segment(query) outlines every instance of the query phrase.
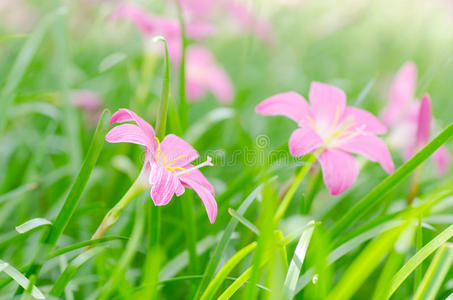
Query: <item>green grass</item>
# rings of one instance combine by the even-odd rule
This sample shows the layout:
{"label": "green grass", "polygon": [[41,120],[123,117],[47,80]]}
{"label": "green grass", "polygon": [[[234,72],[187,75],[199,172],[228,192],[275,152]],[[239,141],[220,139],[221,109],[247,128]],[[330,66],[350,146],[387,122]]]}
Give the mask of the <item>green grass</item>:
{"label": "green grass", "polygon": [[[186,31],[181,32],[183,49],[199,43],[209,48],[231,78],[236,91],[233,103],[222,105],[209,93],[197,103],[189,101],[185,50],[179,68],[167,57],[156,56],[152,51],[171,42],[158,38],[145,44],[137,29],[125,21],[113,21],[110,15],[116,3],[81,1],[69,2],[41,1],[39,5],[26,0],[0,7],[0,205],[0,299],[218,299],[444,299],[453,294],[452,242],[453,234],[453,174],[450,167],[443,175],[436,174],[432,156],[442,145],[451,150],[452,124],[453,32],[453,7],[441,1],[301,1],[297,4],[281,4],[279,0],[247,1],[254,14],[271,21],[275,36],[273,44],[262,41],[221,12],[209,21],[216,28],[215,34],[199,42],[190,38]],[[364,109],[378,116],[386,104],[390,80],[404,62],[413,60],[418,68],[416,98],[427,92],[432,96],[435,125],[430,141],[406,162],[390,142],[391,131],[381,137],[389,144],[396,171],[388,176],[376,163],[359,158],[360,174],[354,186],[340,196],[330,197],[314,154],[296,160],[289,155],[288,140],[296,125],[284,117],[265,117],[254,113],[255,105],[278,92],[295,91],[307,98],[312,80],[336,85],[346,92],[349,104]],[[215,166],[201,170],[215,187],[219,216],[211,225],[198,195],[189,189],[162,208],[154,206],[148,191],[136,190],[126,194],[135,181],[145,159],[143,146],[105,143],[111,114],[120,108],[130,108],[152,125],[161,141],[169,132],[182,137],[200,153],[200,161],[211,155]],[[139,2],[155,15],[170,16],[189,31],[187,16],[169,1]],[[91,90],[102,97],[102,107],[91,114],[71,103],[72,90]],[[114,225],[101,237],[90,239],[105,216],[126,195],[127,201]],[[410,207],[406,201],[415,171],[422,172],[418,194]]]}

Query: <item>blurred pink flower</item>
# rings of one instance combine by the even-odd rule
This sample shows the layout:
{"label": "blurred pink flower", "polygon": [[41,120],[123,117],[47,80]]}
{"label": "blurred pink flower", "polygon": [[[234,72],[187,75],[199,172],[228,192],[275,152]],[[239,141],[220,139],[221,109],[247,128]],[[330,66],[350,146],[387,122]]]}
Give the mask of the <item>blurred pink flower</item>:
{"label": "blurred pink flower", "polygon": [[145,146],[145,159],[143,168],[141,172],[140,177],[145,185],[151,187],[150,195],[155,205],[160,206],[168,204],[174,195],[179,196],[183,194],[186,187],[194,190],[200,197],[206,209],[210,222],[214,223],[217,213],[217,206],[214,196],[214,188],[198,169],[204,166],[212,166],[210,157],[204,162],[196,166],[192,165],[191,162],[199,157],[198,152],[190,145],[182,139],[172,134],[168,135],[160,142],[156,137],[152,126],[133,112],[126,109],[120,109],[111,117],[110,124],[127,122],[131,121],[137,124],[122,124],[117,126],[110,130],[106,137],[107,141],[113,143],[124,142],[137,144]]}
{"label": "blurred pink flower", "polygon": [[[392,128],[389,138],[390,144],[401,152],[405,160],[409,159],[413,156],[417,149],[425,145],[429,140],[434,121],[432,119],[431,100],[428,94],[424,95],[421,101],[415,101],[415,92],[417,77],[417,70],[414,62],[406,62],[396,74],[390,89],[388,106],[382,111],[381,118],[388,127]],[[443,146],[433,154],[434,161],[436,165],[437,173],[442,174],[448,168],[450,161],[450,156],[446,148]]]}
{"label": "blurred pink flower", "polygon": [[188,99],[194,101],[203,98],[207,92],[212,92],[220,103],[228,103],[232,101],[234,92],[233,84],[225,71],[217,62],[215,58],[209,50],[201,46],[197,46],[189,46],[187,50],[186,67],[186,79]]}
{"label": "blurred pink flower", "polygon": [[343,91],[333,86],[313,81],[310,88],[309,96],[310,104],[300,95],[294,92],[281,93],[267,99],[260,103],[256,108],[256,112],[265,115],[283,115],[295,121],[300,127],[293,132],[289,140],[289,148],[291,155],[297,157],[312,152],[320,151],[318,159],[322,169],[325,182],[332,195],[339,195],[353,185],[358,175],[358,168],[355,158],[350,153],[362,155],[371,160],[379,163],[387,173],[392,173],[394,168],[391,156],[385,143],[375,135],[386,133],[386,127],[369,112],[356,108],[346,106],[346,96]]}
{"label": "blurred pink flower", "polygon": [[72,90],[70,94],[70,99],[74,106],[81,109],[85,113],[87,121],[91,126],[95,126],[97,124],[98,120],[102,107],[102,99],[100,95],[95,92],[87,90]]}
{"label": "blurred pink flower", "polygon": [[[181,58],[182,43],[181,42],[181,32],[178,20],[153,15],[137,5],[128,3],[123,3],[117,7],[113,14],[113,19],[126,19],[132,22],[140,31],[146,40],[159,35],[163,36],[167,42],[170,58],[173,62],[179,62]],[[213,27],[207,23],[203,22],[189,22],[186,26],[186,33],[189,38],[197,39],[201,39],[210,35],[213,33]]]}
{"label": "blurred pink flower", "polygon": [[240,27],[241,31],[246,30],[251,32],[260,39],[266,42],[273,42],[274,38],[273,30],[271,25],[267,20],[260,18],[241,1],[233,0],[178,0],[184,11],[188,13],[191,19],[199,20],[200,18],[206,20],[214,20],[219,16],[224,16],[225,14],[232,18]]}

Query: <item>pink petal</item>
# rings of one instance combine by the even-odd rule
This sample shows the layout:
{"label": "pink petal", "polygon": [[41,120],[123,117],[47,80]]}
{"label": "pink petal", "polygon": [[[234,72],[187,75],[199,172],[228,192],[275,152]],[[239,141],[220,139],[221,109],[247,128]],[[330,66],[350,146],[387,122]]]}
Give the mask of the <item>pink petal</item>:
{"label": "pink petal", "polygon": [[355,124],[350,128],[353,129],[362,128],[366,132],[374,134],[382,134],[386,133],[387,129],[385,125],[380,121],[372,114],[364,110],[353,107],[346,107],[343,115],[339,123],[350,120]]}
{"label": "pink petal", "polygon": [[293,120],[298,123],[306,118],[310,113],[308,105],[305,99],[300,95],[294,92],[287,92],[275,95],[261,102],[255,109],[256,112],[265,115],[273,116],[276,115],[282,115],[292,119]]}
{"label": "pink petal", "polygon": [[187,95],[188,100],[194,102],[199,100],[205,97],[207,92],[207,88],[206,85],[199,81],[193,80],[188,76],[186,79]]}
{"label": "pink petal", "polygon": [[330,192],[334,196],[339,195],[352,186],[356,180],[358,175],[358,167],[355,158],[351,155],[340,150],[333,150],[327,149],[318,158],[322,169],[324,181]]}
{"label": "pink petal", "polygon": [[414,98],[415,87],[417,78],[417,70],[415,64],[412,62],[406,62],[401,68],[396,75],[393,81],[390,91],[389,98],[389,102],[387,107],[384,111],[382,115],[382,119],[387,125],[391,125],[398,121],[404,116],[406,112],[408,107]]}
{"label": "pink petal", "polygon": [[146,12],[145,10],[137,5],[129,3],[121,3],[117,8],[112,15],[114,19],[126,19],[134,23],[135,26],[144,34],[149,34],[153,31],[154,27],[150,16]]}
{"label": "pink petal", "polygon": [[451,157],[446,147],[442,146],[433,154],[433,158],[435,162],[437,170],[437,173],[441,175],[445,173],[448,169],[449,165],[450,165]]}
{"label": "pink petal", "polygon": [[154,152],[156,148],[155,134],[152,126],[133,112],[127,109],[121,109],[114,113],[110,120],[110,125],[117,123],[132,121],[136,122],[139,128],[141,129],[148,140],[148,144],[145,146],[149,147],[152,152]]}
{"label": "pink petal", "polygon": [[131,124],[123,124],[115,127],[108,132],[106,136],[106,141],[113,143],[121,143],[119,142],[132,143],[142,145],[148,147],[151,143],[148,136],[146,136],[142,130],[138,126]]}
{"label": "pink petal", "polygon": [[425,94],[422,98],[419,110],[417,124],[416,147],[424,146],[429,140],[431,127],[431,100],[428,94]]}
{"label": "pink petal", "polygon": [[316,120],[316,124],[322,127],[329,127],[333,125],[337,125],[339,120],[342,116],[346,105],[346,96],[344,92],[340,89],[336,87],[330,85],[317,82],[313,82],[310,87],[309,98],[311,104],[312,112],[314,115]]}
{"label": "pink petal", "polygon": [[358,135],[352,138],[348,139],[343,143],[340,139],[340,144],[336,147],[344,151],[362,155],[371,160],[380,163],[384,170],[388,173],[392,173],[394,169],[393,162],[389,151],[386,144],[379,138],[373,135],[366,134],[364,135]]}
{"label": "pink petal", "polygon": [[168,164],[173,160],[178,159],[171,164],[172,167],[178,166],[178,167],[186,165],[195,159],[199,156],[197,151],[189,144],[178,136],[172,134],[168,134],[164,139],[161,144],[161,151],[164,153],[166,162]]}
{"label": "pink petal", "polygon": [[[193,181],[207,189],[210,193],[214,195],[215,192],[213,187],[207,179],[201,172],[199,169],[194,169],[189,172],[189,174],[183,173],[183,174],[179,176],[181,182],[185,183]],[[192,163],[187,165],[183,167],[186,169],[189,169],[193,167]]]}
{"label": "pink petal", "polygon": [[291,134],[288,145],[289,145],[290,154],[296,157],[304,155],[322,146],[323,142],[322,138],[317,134],[315,130],[309,126],[305,126],[297,129]]}
{"label": "pink petal", "polygon": [[95,111],[99,109],[102,105],[102,99],[99,94],[95,92],[87,90],[75,90],[71,91],[71,100],[75,105],[76,106],[84,110],[89,111]]}
{"label": "pink petal", "polygon": [[192,178],[188,177],[185,177],[183,183],[187,186],[193,189],[199,196],[202,201],[202,202],[205,207],[211,224],[213,224],[216,218],[217,212],[217,204],[213,195],[205,186],[200,184]]}
{"label": "pink petal", "polygon": [[175,193],[179,196],[184,192],[184,187],[176,176],[170,171],[161,165],[157,163],[153,163],[151,169],[150,175],[149,182],[152,186],[150,194],[153,201],[156,206],[160,206],[168,204],[172,198]]}
{"label": "pink petal", "polygon": [[234,89],[231,80],[227,74],[224,69],[219,66],[215,66],[212,71],[209,82],[209,85],[213,93],[219,101],[221,103],[226,104],[231,102],[233,98],[234,93]]}

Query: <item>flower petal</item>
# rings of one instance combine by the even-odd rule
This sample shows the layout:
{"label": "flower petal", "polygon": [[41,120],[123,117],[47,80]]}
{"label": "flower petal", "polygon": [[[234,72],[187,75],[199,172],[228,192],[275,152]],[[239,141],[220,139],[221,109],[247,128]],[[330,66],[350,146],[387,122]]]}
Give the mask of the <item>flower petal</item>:
{"label": "flower petal", "polygon": [[311,110],[315,117],[317,126],[324,127],[335,127],[342,116],[346,105],[346,96],[344,92],[340,89],[331,85],[326,84],[317,82],[313,82],[310,87],[309,98],[311,105]]}
{"label": "flower petal", "polygon": [[161,144],[161,151],[164,153],[166,162],[168,165],[171,161],[176,160],[170,165],[173,167],[180,167],[186,165],[195,159],[199,156],[197,151],[189,144],[181,138],[173,134],[168,134],[164,139]]}
{"label": "flower petal", "polygon": [[178,178],[174,174],[174,173],[168,170],[164,167],[157,163],[153,163],[151,169],[150,175],[149,182],[152,186],[150,194],[153,201],[156,206],[160,206],[168,204],[176,192],[179,196],[184,192],[184,188]]}
{"label": "flower petal", "polygon": [[390,87],[389,102],[387,108],[383,111],[382,118],[387,125],[391,125],[398,121],[405,115],[408,107],[414,98],[415,87],[417,78],[417,70],[415,64],[412,62],[406,62],[401,68],[395,76],[391,88]]}
{"label": "flower petal", "polygon": [[106,136],[106,141],[113,143],[121,143],[119,142],[132,143],[142,145],[147,147],[150,143],[149,139],[137,125],[131,124],[123,124],[115,127],[108,132]]}
{"label": "flower petal", "polygon": [[354,125],[350,128],[354,129],[363,127],[363,131],[375,134],[382,134],[386,133],[387,129],[385,125],[372,114],[364,110],[353,107],[346,107],[344,111],[343,115],[340,121],[340,123],[350,120],[354,122]]}
{"label": "flower petal", "polygon": [[219,101],[221,103],[226,104],[231,102],[233,98],[234,90],[231,80],[223,68],[219,65],[215,65],[212,70],[210,74],[210,78],[208,83],[210,88],[212,92]]}
{"label": "flower petal", "polygon": [[305,99],[300,95],[294,92],[285,92],[273,96],[261,102],[255,109],[256,112],[265,115],[282,115],[292,119],[293,120],[298,123],[306,118],[310,113],[308,105]]}
{"label": "flower petal", "polygon": [[[193,169],[187,174],[185,173],[179,176],[179,179],[184,183],[190,182],[193,181],[201,185],[205,188],[212,194],[214,195],[215,192],[213,187],[207,179],[202,173],[199,169]],[[183,167],[186,169],[189,169],[193,167],[193,165],[189,164]]]}
{"label": "flower petal", "polygon": [[187,177],[186,177],[183,182],[185,186],[189,186],[188,187],[193,189],[199,196],[202,201],[202,202],[205,207],[211,224],[213,224],[216,218],[217,214],[217,204],[213,195],[205,186],[200,184],[196,181],[191,178]]}
{"label": "flower petal", "polygon": [[393,162],[389,151],[386,144],[379,138],[373,135],[367,134],[358,135],[343,142],[340,141],[339,145],[336,147],[344,151],[363,155],[372,161],[380,163],[384,170],[388,173],[393,173],[394,167]]}
{"label": "flower petal", "polygon": [[355,158],[351,155],[340,150],[325,150],[318,158],[322,169],[324,181],[330,192],[334,196],[340,194],[352,186],[356,180],[358,175],[358,167]]}
{"label": "flower petal", "polygon": [[304,155],[316,149],[322,145],[323,141],[319,135],[309,126],[305,126],[297,129],[291,134],[288,145],[291,155],[296,157]]}
{"label": "flower petal", "polygon": [[416,148],[424,145],[429,141],[431,126],[431,116],[432,112],[431,107],[431,100],[429,95],[425,94],[422,98],[420,105],[418,116],[417,124],[416,143]]}
{"label": "flower petal", "polygon": [[120,109],[114,113],[110,120],[110,125],[117,123],[133,121],[136,122],[137,126],[142,130],[144,135],[148,140],[148,144],[146,145],[151,151],[153,153],[155,152],[157,145],[155,139],[155,134],[152,126],[147,122],[141,118],[132,111],[127,109]]}
{"label": "flower petal", "polygon": [[446,147],[442,146],[433,154],[433,158],[435,162],[437,171],[438,174],[441,175],[445,173],[450,165],[451,157]]}

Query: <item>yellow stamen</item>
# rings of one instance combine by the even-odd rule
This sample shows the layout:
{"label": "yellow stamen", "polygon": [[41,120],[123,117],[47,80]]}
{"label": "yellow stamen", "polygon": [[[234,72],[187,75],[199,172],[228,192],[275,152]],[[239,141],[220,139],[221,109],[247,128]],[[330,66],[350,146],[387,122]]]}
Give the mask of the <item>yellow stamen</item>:
{"label": "yellow stamen", "polygon": [[178,160],[182,158],[187,157],[187,155],[181,155],[179,156],[168,163],[168,165],[170,165]]}
{"label": "yellow stamen", "polygon": [[332,125],[332,129],[336,129],[335,128],[338,122],[340,114],[340,108],[337,104],[336,109],[333,122]]}

